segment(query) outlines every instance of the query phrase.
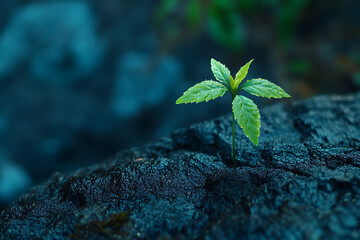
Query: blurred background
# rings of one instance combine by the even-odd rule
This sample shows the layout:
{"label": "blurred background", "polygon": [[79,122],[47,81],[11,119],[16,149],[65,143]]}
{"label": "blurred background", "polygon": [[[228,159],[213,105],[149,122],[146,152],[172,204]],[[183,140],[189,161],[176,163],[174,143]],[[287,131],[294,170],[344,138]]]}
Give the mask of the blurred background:
{"label": "blurred background", "polygon": [[[101,0],[54,1],[48,0],[12,0],[0,2],[0,209],[6,206],[32,185],[43,181],[56,171],[68,171],[102,161],[122,149],[142,144],[168,134],[177,128],[208,119],[230,112],[230,99],[226,97],[206,104],[175,105],[175,100],[189,87],[203,80],[213,78],[210,68],[210,57],[214,58],[227,65],[233,74],[250,59],[254,58],[248,77],[266,78],[281,86],[294,97],[290,100],[306,98],[316,94],[329,93],[350,93],[358,90],[360,86],[360,0],[153,0]],[[277,102],[253,98],[260,107]]]}

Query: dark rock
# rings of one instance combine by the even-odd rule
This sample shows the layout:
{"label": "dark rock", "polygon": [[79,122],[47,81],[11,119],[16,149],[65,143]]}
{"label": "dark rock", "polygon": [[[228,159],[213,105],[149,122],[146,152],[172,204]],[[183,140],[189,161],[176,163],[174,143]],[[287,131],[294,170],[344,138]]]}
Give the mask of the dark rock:
{"label": "dark rock", "polygon": [[[73,171],[81,166],[87,166],[115,153],[119,149],[142,145],[155,137],[167,136],[174,129],[227,113],[226,101],[215,101],[198,108],[194,105],[174,107],[174,103],[183,91],[198,82],[212,76],[209,63],[209,58],[221,52],[224,59],[228,54],[204,37],[189,42],[177,51],[166,49],[154,21],[155,13],[159,5],[145,0],[130,1],[104,0],[49,1],[39,0],[13,0],[0,2],[0,151],[17,166],[29,174],[35,185],[47,179],[55,171]],[[16,200],[18,195],[9,194],[4,204]],[[7,189],[17,189],[15,182],[11,181],[14,185],[5,184]],[[0,212],[5,208],[0,202]],[[188,66],[182,69],[183,64]]]}
{"label": "dark rock", "polygon": [[164,138],[140,148],[133,148],[119,153],[113,158],[103,163],[79,170],[69,175],[56,173],[46,182],[35,187],[2,213],[0,219],[0,232],[3,239],[62,239],[66,238],[81,239],[127,239],[131,238],[156,239],[352,239],[359,239],[360,211],[360,117],[360,94],[344,96],[322,96],[291,104],[278,104],[262,110],[261,138],[258,147],[254,147],[241,131],[237,130],[237,168],[231,167],[231,115],[205,122],[174,132],[170,138]]}

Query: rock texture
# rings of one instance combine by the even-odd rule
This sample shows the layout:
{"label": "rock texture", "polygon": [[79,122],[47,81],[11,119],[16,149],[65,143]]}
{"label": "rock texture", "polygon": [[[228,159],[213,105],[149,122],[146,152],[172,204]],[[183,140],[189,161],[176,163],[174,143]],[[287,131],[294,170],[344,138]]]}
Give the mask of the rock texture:
{"label": "rock texture", "polygon": [[241,131],[237,130],[237,168],[231,167],[231,115],[195,125],[174,132],[170,138],[164,138],[140,148],[134,148],[120,152],[114,157],[103,163],[79,170],[72,174],[55,174],[47,181],[33,188],[10,207],[0,214],[0,239],[158,239],[360,239],[360,93],[345,96],[320,96],[301,102],[274,105],[261,111],[262,117],[261,139],[258,147],[254,147]]}

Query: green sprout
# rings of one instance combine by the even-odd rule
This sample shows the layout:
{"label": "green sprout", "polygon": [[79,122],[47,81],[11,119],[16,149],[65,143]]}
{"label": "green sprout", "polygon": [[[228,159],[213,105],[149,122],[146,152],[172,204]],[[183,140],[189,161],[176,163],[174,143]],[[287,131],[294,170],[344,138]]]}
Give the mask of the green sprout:
{"label": "green sprout", "polygon": [[176,102],[176,104],[189,103],[197,103],[214,99],[221,97],[228,91],[230,91],[232,98],[233,121],[232,124],[232,139],[233,161],[235,168],[236,166],[235,131],[235,119],[246,135],[256,147],[258,144],[260,132],[260,116],[259,111],[255,103],[250,99],[239,94],[240,90],[244,90],[253,95],[261,97],[274,98],[291,97],[283,89],[267,80],[258,78],[249,80],[239,88],[239,86],[242,81],[247,75],[249,67],[253,60],[250,61],[242,67],[237,73],[234,79],[230,74],[230,72],[226,66],[219,62],[211,58],[211,69],[217,81],[207,80],[203,81],[188,89]]}

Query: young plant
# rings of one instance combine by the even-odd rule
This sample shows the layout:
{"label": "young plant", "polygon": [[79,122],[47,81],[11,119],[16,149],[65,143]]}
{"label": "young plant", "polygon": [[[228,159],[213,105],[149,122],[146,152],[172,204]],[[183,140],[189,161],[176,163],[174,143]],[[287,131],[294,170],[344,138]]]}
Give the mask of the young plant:
{"label": "young plant", "polygon": [[211,58],[211,69],[217,81],[207,80],[203,81],[188,89],[176,102],[176,104],[189,103],[197,103],[214,99],[221,97],[228,91],[231,93],[232,97],[233,122],[232,123],[232,145],[234,166],[236,166],[235,132],[235,119],[246,135],[255,146],[258,145],[258,140],[260,133],[260,115],[257,107],[252,100],[239,94],[240,90],[244,90],[256,96],[270,98],[274,98],[291,97],[283,89],[267,80],[258,78],[249,80],[241,86],[239,85],[247,75],[249,67],[253,60],[250,61],[239,69],[234,79],[230,74],[230,72],[226,66]]}

